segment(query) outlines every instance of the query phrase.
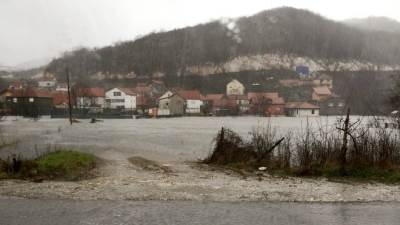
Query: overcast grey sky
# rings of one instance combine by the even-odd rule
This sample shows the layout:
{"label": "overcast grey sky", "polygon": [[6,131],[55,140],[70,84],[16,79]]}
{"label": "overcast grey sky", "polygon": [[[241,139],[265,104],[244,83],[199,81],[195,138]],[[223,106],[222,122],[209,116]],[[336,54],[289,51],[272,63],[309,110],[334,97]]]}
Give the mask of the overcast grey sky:
{"label": "overcast grey sky", "polygon": [[260,11],[281,6],[290,6],[308,9],[331,19],[337,20],[373,16],[384,16],[393,18],[400,21],[400,0],[361,1],[339,0],[332,1],[314,0],[168,0],[0,0],[0,64],[11,66],[24,62],[36,59],[55,57],[64,51],[81,46],[91,47],[108,45],[118,41],[129,40],[152,31],[167,30],[207,22],[214,19],[251,15]]}

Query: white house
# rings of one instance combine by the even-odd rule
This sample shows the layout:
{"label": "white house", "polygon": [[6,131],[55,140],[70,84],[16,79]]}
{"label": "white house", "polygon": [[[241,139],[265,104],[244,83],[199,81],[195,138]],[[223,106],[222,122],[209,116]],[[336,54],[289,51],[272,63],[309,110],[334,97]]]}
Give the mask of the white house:
{"label": "white house", "polygon": [[311,116],[319,116],[319,111],[320,107],[306,102],[287,102],[285,106],[285,110],[288,116],[296,117]]}
{"label": "white house", "polygon": [[226,93],[228,96],[233,95],[244,95],[245,89],[244,85],[237,80],[235,79],[233,80],[227,84],[226,89]]}
{"label": "white house", "polygon": [[58,83],[56,87],[56,91],[61,92],[66,92],[68,91],[68,87],[67,83]]}
{"label": "white house", "polygon": [[105,93],[106,107],[107,108],[118,109],[116,108],[123,109],[132,110],[136,109],[137,103],[136,105],[136,100],[137,96],[133,88],[113,88]]}
{"label": "white house", "polygon": [[52,88],[56,86],[56,80],[53,78],[45,78],[47,77],[43,78],[39,80],[38,81],[38,87],[41,88]]}
{"label": "white house", "polygon": [[186,114],[200,114],[201,112],[201,108],[203,104],[203,100],[201,93],[197,90],[185,90],[183,91],[178,91],[178,95],[179,95],[184,99],[186,104],[185,111]]}

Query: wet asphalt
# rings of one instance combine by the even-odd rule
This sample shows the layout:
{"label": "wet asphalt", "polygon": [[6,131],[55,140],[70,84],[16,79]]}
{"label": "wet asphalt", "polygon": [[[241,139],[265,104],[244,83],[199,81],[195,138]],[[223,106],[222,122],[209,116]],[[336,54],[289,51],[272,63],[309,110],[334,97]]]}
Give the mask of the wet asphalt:
{"label": "wet asphalt", "polygon": [[386,203],[382,202],[368,203],[306,203],[284,202],[209,202],[187,201],[84,201],[62,200],[22,199],[0,199],[0,225],[120,225],[125,224],[146,225],[173,224],[180,225],[197,224],[205,225],[209,224],[218,225],[226,224],[239,225],[259,225],[263,224],[286,225],[301,225],[305,224],[326,225],[340,224],[361,225],[400,225],[400,203]]}

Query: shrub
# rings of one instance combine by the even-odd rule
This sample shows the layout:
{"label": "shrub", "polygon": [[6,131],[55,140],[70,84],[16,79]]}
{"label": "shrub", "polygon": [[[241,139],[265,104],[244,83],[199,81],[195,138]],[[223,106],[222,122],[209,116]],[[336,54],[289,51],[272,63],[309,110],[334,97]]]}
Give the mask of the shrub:
{"label": "shrub", "polygon": [[254,170],[261,166],[265,166],[271,171],[279,171],[283,170],[295,175],[306,176],[349,177],[360,179],[367,179],[391,182],[400,182],[400,130],[377,128],[372,129],[362,126],[359,122],[351,123],[347,121],[347,133],[344,135],[343,121],[339,120],[335,127],[321,127],[312,130],[308,125],[302,130],[298,132],[291,131],[285,134],[285,138],[278,137],[278,130],[269,125],[252,129],[250,133],[250,140],[246,142],[243,138],[231,130],[223,128],[218,132],[213,150],[208,158],[203,162],[207,163],[231,167],[233,165],[237,168],[249,170]]}

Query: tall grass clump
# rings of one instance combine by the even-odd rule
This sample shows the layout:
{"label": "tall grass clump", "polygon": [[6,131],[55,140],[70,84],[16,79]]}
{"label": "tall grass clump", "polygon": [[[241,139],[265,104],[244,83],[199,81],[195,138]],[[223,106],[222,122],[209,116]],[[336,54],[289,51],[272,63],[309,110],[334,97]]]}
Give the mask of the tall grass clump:
{"label": "tall grass clump", "polygon": [[84,179],[93,177],[95,175],[91,172],[99,164],[99,159],[92,154],[69,150],[59,150],[52,152],[48,152],[39,156],[34,159],[25,159],[20,156],[13,155],[8,157],[5,159],[0,159],[0,178],[7,179],[13,179],[48,180],[68,180],[68,181]]}

